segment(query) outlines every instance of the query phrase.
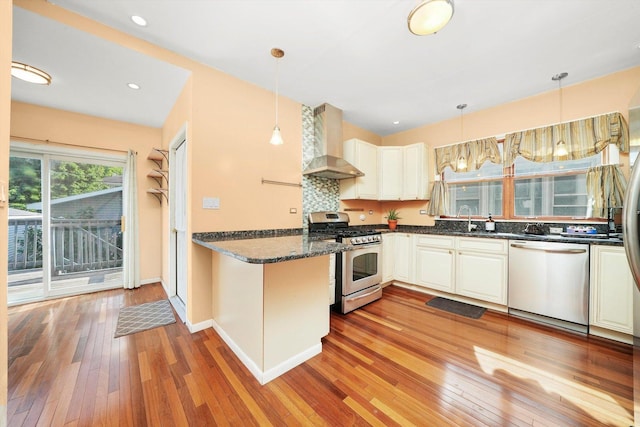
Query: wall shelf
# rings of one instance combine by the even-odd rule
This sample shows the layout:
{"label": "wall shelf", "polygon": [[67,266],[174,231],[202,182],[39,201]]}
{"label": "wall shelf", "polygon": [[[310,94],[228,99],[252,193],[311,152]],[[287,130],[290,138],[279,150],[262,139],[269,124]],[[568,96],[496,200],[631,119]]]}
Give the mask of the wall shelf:
{"label": "wall shelf", "polygon": [[147,159],[152,161],[156,163],[157,164],[159,169],[162,169],[163,163],[166,160],[168,164],[168,151],[163,149],[153,148],[151,152],[148,154]]}
{"label": "wall shelf", "polygon": [[147,189],[147,193],[154,195],[162,205],[162,197],[164,197],[168,202],[168,194],[167,196],[168,191],[167,189],[159,188],[149,188],[151,189]]}
{"label": "wall shelf", "polygon": [[168,185],[169,173],[168,169],[163,168],[165,160],[168,168],[169,159],[167,150],[157,148],[153,148],[151,152],[148,154],[147,159],[153,162],[158,166],[147,173],[147,177],[154,180],[157,184],[157,187],[148,189],[146,193],[154,195],[162,206],[162,200],[163,198],[168,201],[168,189],[163,186],[165,181]]}

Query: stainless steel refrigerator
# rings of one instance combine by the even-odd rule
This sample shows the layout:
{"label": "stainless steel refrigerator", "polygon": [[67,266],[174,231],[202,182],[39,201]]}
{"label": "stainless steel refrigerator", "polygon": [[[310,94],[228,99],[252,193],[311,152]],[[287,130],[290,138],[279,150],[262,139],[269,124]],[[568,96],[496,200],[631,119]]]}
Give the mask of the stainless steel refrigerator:
{"label": "stainless steel refrigerator", "polygon": [[[640,203],[640,159],[637,159],[633,167],[624,200],[623,215],[623,235],[626,254],[636,285],[640,290]],[[634,292],[634,347],[633,351],[634,359],[634,413],[635,425],[640,425],[640,300]],[[640,91],[632,101],[629,111],[629,124],[630,140],[632,144],[640,144]]]}

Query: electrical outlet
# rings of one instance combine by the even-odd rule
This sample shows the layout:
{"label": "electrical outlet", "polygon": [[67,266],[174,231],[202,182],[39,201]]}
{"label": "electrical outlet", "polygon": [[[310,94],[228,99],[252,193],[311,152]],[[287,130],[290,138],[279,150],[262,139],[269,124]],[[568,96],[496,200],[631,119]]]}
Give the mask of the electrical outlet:
{"label": "electrical outlet", "polygon": [[422,208],[419,212],[420,215],[427,215],[427,211],[423,209]]}
{"label": "electrical outlet", "polygon": [[564,230],[560,227],[550,227],[549,230],[550,234],[561,234],[563,231]]}
{"label": "electrical outlet", "polygon": [[220,198],[216,197],[203,197],[202,202],[202,208],[205,209],[220,209]]}
{"label": "electrical outlet", "polygon": [[297,212],[297,208],[290,208],[289,211],[290,214],[296,214]]}

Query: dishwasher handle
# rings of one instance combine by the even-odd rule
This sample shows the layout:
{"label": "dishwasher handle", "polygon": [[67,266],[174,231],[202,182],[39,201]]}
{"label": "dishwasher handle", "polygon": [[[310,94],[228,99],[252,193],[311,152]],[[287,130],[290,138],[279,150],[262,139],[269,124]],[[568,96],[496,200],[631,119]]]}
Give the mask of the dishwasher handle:
{"label": "dishwasher handle", "polygon": [[584,249],[553,249],[537,247],[529,246],[522,244],[512,243],[510,247],[516,248],[532,250],[542,251],[550,253],[567,254],[575,254],[584,253],[588,250]]}

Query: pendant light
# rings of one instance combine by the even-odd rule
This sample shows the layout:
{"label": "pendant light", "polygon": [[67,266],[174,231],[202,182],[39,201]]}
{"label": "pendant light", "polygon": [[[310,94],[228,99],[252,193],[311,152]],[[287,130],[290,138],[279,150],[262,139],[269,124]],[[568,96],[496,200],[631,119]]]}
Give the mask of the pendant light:
{"label": "pendant light", "polygon": [[[563,102],[561,81],[568,76],[568,72],[563,72],[553,76],[552,80],[558,82],[559,94],[559,110],[560,124],[562,123],[563,109]],[[560,157],[564,157],[568,155],[568,150],[565,141],[561,138],[556,144],[554,152],[555,156]]]}
{"label": "pendant light", "polygon": [[[460,104],[455,107],[460,110],[460,141],[463,142],[463,111],[467,106],[467,104]],[[459,157],[457,161],[457,170],[464,171],[467,169],[467,160],[463,152]]]}
{"label": "pendant light", "polygon": [[427,35],[434,34],[446,26],[452,17],[454,12],[453,0],[422,0],[410,13],[407,20],[410,32],[416,35]]}
{"label": "pendant light", "polygon": [[284,56],[284,51],[278,48],[271,49],[271,54],[276,60],[276,72],[275,95],[275,124],[272,135],[270,140],[270,144],[275,145],[282,145],[283,141],[278,123],[278,88],[279,66],[279,59]]}
{"label": "pendant light", "polygon": [[30,65],[14,61],[12,61],[11,66],[11,75],[17,78],[30,83],[45,85],[49,85],[52,80],[51,76],[47,73],[41,70]]}

